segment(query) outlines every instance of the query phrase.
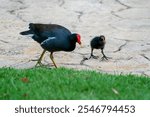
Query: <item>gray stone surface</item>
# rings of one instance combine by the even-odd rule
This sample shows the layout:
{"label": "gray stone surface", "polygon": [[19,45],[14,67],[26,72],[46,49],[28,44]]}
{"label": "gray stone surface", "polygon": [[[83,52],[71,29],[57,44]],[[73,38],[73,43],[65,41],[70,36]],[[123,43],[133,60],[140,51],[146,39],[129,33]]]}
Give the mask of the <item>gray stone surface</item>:
{"label": "gray stone surface", "polygon": [[[19,31],[20,32],[27,29],[30,22],[39,23],[54,23],[62,25],[68,28],[73,32],[80,33],[82,37],[83,49],[78,44],[76,49],[72,53],[61,52],[57,52],[54,54],[55,60],[58,66],[79,69],[87,69],[116,74],[125,73],[140,74],[150,76],[150,0],[0,0],[0,67],[6,66],[8,67],[25,68],[29,68],[35,66],[35,61],[31,61],[34,59],[37,59],[42,51],[42,49],[39,44],[38,44],[29,37],[19,35]],[[104,51],[106,55],[113,58],[106,61],[100,61],[101,55],[100,50],[95,50],[94,53],[95,55],[99,55],[100,59],[92,59],[85,61],[83,65],[79,65],[84,56],[85,57],[90,56],[90,48],[89,44],[91,39],[95,36],[101,35],[101,34],[105,35],[107,43]],[[43,61],[44,64],[51,64],[49,57],[49,53],[47,52]]]}

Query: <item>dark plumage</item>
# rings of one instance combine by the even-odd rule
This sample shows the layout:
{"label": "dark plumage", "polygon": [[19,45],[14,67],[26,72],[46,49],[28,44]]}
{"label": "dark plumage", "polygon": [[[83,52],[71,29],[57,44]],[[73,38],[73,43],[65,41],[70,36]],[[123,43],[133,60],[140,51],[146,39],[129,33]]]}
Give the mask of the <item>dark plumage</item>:
{"label": "dark plumage", "polygon": [[19,34],[24,35],[33,34],[32,39],[33,39],[39,43],[44,50],[39,59],[37,63],[37,64],[41,64],[41,61],[44,54],[47,51],[51,52],[50,57],[52,61],[55,66],[56,67],[57,67],[53,59],[53,52],[60,51],[68,51],[66,52],[72,51],[74,50],[76,46],[76,42],[80,44],[81,44],[80,35],[78,34],[73,34],[66,28],[62,26],[55,24],[36,24],[30,23],[29,26],[29,30],[27,31],[22,32]]}
{"label": "dark plumage", "polygon": [[97,57],[93,55],[93,50],[96,49],[101,49],[101,52],[103,55],[102,59],[106,59],[107,60],[108,59],[105,55],[103,51],[104,48],[106,43],[105,38],[106,37],[102,35],[98,37],[95,37],[92,39],[90,44],[91,48],[91,54],[90,58],[93,57],[93,58],[97,58]]}

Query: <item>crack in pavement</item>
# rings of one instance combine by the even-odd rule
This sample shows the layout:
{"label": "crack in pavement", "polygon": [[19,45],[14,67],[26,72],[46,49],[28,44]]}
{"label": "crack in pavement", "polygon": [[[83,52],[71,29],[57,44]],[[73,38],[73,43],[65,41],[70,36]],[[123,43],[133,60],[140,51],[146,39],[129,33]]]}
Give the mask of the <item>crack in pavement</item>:
{"label": "crack in pavement", "polygon": [[111,24],[109,24],[107,25],[116,30],[120,30]]}
{"label": "crack in pavement", "polygon": [[0,40],[0,42],[5,43],[10,43],[8,41]]}
{"label": "crack in pavement", "polygon": [[116,17],[122,19],[124,18],[120,16],[115,13],[115,11],[111,11],[111,14]]}
{"label": "crack in pavement", "polygon": [[128,58],[126,59],[129,60],[130,60],[134,57],[130,57]]}
{"label": "crack in pavement", "polygon": [[119,12],[132,8],[132,7],[125,4],[119,0],[115,0],[116,2],[125,7],[126,8],[122,8],[115,12],[116,11],[111,11],[111,14],[116,17],[123,19],[124,18],[120,16],[115,13]]}
{"label": "crack in pavement", "polygon": [[150,61],[150,57],[149,59],[145,54],[139,54],[147,60]]}
{"label": "crack in pavement", "polygon": [[77,15],[79,22],[83,22],[81,20],[81,17],[85,14],[81,11],[74,11],[79,15]]}
{"label": "crack in pavement", "polygon": [[24,4],[22,0],[9,0],[12,2],[17,2],[21,4]]}
{"label": "crack in pavement", "polygon": [[129,9],[132,8],[132,7],[125,4],[119,0],[115,0],[115,1],[125,7],[127,8],[125,9]]}
{"label": "crack in pavement", "polygon": [[15,15],[16,17],[24,22],[26,22],[26,20],[25,20],[17,13],[16,12],[16,11],[23,10],[29,7],[25,6],[24,2],[20,0],[9,0],[12,2],[18,3],[17,2],[21,5],[19,8],[17,8],[10,10],[6,11],[12,15]]}
{"label": "crack in pavement", "polygon": [[25,9],[28,8],[24,6],[22,7],[11,10],[8,11],[10,14],[15,15],[15,13],[16,11]]}
{"label": "crack in pavement", "polygon": [[128,41],[127,40],[124,44],[120,45],[116,51],[112,51],[115,53],[121,51],[123,47],[127,45]]}
{"label": "crack in pavement", "polygon": [[58,2],[60,2],[59,6],[62,7],[65,3],[65,1],[63,0],[58,0]]}
{"label": "crack in pavement", "polygon": [[99,3],[102,4],[103,4],[103,0],[99,0]]}
{"label": "crack in pavement", "polygon": [[147,45],[150,45],[150,43],[147,43]]}

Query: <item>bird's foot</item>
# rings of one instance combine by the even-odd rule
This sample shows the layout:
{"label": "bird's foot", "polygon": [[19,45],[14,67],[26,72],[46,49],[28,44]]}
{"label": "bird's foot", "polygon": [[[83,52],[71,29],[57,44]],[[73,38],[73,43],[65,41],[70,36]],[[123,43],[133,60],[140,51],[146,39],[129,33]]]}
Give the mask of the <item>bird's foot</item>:
{"label": "bird's foot", "polygon": [[96,59],[100,58],[97,56],[91,55],[89,59],[91,58]]}
{"label": "bird's foot", "polygon": [[36,65],[35,66],[35,67],[44,66],[46,65],[42,64],[40,60],[39,59],[35,59],[31,61],[37,61]]}
{"label": "bird's foot", "polygon": [[36,67],[40,67],[38,66],[42,67],[40,66],[46,66],[40,62],[37,62],[35,66]]}
{"label": "bird's foot", "polygon": [[103,56],[101,59],[102,61],[105,60],[112,59],[112,57]]}
{"label": "bird's foot", "polygon": [[85,57],[81,60],[80,65],[83,65],[85,63],[83,62],[89,59],[90,58]]}

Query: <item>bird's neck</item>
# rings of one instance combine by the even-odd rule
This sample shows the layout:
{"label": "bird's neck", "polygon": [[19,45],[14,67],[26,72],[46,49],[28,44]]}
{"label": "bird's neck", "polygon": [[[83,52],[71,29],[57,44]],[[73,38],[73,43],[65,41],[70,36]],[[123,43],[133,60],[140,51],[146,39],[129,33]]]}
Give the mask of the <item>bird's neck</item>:
{"label": "bird's neck", "polygon": [[73,42],[70,43],[69,51],[73,51],[74,50],[76,46],[76,41],[75,43]]}

